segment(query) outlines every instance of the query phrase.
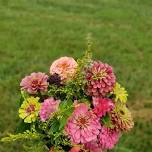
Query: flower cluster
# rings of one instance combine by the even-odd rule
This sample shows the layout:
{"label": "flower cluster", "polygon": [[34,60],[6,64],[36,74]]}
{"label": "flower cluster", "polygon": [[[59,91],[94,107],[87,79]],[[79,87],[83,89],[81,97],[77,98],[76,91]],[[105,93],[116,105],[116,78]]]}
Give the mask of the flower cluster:
{"label": "flower cluster", "polygon": [[95,61],[85,56],[78,62],[70,57],[62,57],[54,61],[50,67],[49,74],[39,72],[35,72],[23,78],[20,84],[22,93],[21,104],[19,111],[19,117],[23,119],[24,123],[28,123],[26,130],[30,130],[34,128],[35,132],[41,134],[41,142],[47,143],[48,151],[53,152],[92,152],[103,152],[107,150],[112,150],[118,142],[121,135],[124,132],[130,131],[134,124],[131,113],[126,105],[127,99],[127,91],[116,81],[116,77],[113,68],[109,65],[100,61]]}

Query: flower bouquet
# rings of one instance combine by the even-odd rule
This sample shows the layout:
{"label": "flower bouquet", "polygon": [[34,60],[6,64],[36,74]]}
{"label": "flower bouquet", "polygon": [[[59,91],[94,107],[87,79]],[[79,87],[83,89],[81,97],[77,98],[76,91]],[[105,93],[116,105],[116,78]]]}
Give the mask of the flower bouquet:
{"label": "flower bouquet", "polygon": [[[45,151],[56,152],[102,152],[108,150],[112,150],[115,146],[123,133],[130,131],[134,124],[131,114],[126,104],[127,98],[127,91],[116,81],[116,77],[114,73],[113,68],[109,65],[100,61],[93,60],[90,47],[88,43],[88,48],[84,56],[76,61],[71,57],[62,57],[54,61],[50,67],[49,75],[41,72],[35,72],[23,78],[20,84],[21,90],[20,106],[18,111],[20,119],[19,127],[18,127],[15,135],[11,134],[7,137],[3,138],[2,141],[14,141],[23,139],[37,141],[46,147]],[[34,147],[33,143],[32,147]]]}

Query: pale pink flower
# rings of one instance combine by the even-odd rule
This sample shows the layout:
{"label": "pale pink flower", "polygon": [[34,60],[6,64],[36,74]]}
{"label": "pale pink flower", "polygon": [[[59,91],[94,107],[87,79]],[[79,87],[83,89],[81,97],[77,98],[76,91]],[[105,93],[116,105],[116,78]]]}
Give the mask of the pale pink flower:
{"label": "pale pink flower", "polygon": [[99,117],[105,116],[107,112],[111,112],[109,111],[113,110],[114,106],[114,104],[112,100],[108,98],[93,98],[93,102],[94,108],[93,110],[95,114]]}
{"label": "pale pink flower", "polygon": [[101,127],[99,120],[99,118],[91,111],[89,111],[88,107],[89,106],[84,103],[79,103],[81,104],[77,105],[72,115],[68,120],[67,124],[65,128],[65,130],[68,135],[71,139],[72,142],[76,144],[83,143],[81,144],[86,143],[97,139],[97,135],[99,134],[99,131]]}
{"label": "pale pink flower", "polygon": [[50,68],[50,74],[55,74],[55,73],[59,75],[60,76],[62,81],[71,80],[75,74],[76,73],[76,69],[78,65],[77,63],[73,58],[69,57],[62,57],[58,59],[53,62]]}
{"label": "pale pink flower", "polygon": [[104,149],[109,149],[109,150],[113,149],[115,145],[116,145],[118,141],[120,136],[120,132],[116,131],[116,130],[104,127],[102,127],[99,137],[99,142],[103,150]]}
{"label": "pale pink flower", "polygon": [[112,67],[107,64],[100,62],[98,62],[94,61],[92,65],[87,69],[86,70],[87,89],[87,94],[91,96],[95,96],[97,97],[102,96],[104,97],[105,95],[113,90],[116,80],[114,79],[116,79],[114,74],[113,71]]}
{"label": "pale pink flower", "polygon": [[48,87],[48,81],[47,83],[48,76],[44,73],[39,72],[37,73],[32,73],[31,75],[27,76],[24,78],[22,80],[20,84],[22,90],[26,91],[31,94],[35,94],[39,91],[42,92],[46,92]]}
{"label": "pale pink flower", "polygon": [[58,108],[60,101],[59,100],[55,100],[52,96],[51,98],[45,99],[43,103],[41,104],[40,113],[40,118],[42,122],[43,122],[50,118],[51,117],[51,113],[52,114],[58,110]]}

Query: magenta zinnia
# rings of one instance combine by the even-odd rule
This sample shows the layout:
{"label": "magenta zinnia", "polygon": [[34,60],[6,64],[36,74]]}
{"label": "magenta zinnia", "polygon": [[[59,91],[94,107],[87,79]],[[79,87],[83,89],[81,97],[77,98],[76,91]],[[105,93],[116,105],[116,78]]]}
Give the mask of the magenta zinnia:
{"label": "magenta zinnia", "polygon": [[99,62],[94,61],[92,65],[86,70],[87,89],[87,94],[91,96],[104,96],[111,91],[112,91],[116,81],[115,79],[116,79],[114,74],[113,71],[112,67],[107,64],[105,64],[99,61]]}
{"label": "magenta zinnia", "polygon": [[77,144],[82,143],[86,143],[96,139],[98,134],[99,134],[99,130],[101,127],[99,120],[96,115],[92,113],[92,112],[88,110],[88,106],[86,104],[82,103],[82,104],[77,105],[72,115],[68,120],[68,122],[65,128],[65,130],[73,143]]}
{"label": "magenta zinnia", "polygon": [[111,99],[107,98],[93,98],[93,102],[94,108],[93,110],[95,114],[99,117],[105,116],[107,112],[109,112],[114,108],[114,104]]}
{"label": "magenta zinnia", "polygon": [[120,135],[121,134],[117,131],[116,130],[104,127],[102,127],[99,137],[99,142],[103,150],[104,149],[109,149],[109,150],[114,148],[115,144],[118,142]]}
{"label": "magenta zinnia", "polygon": [[48,76],[44,73],[39,72],[37,73],[33,72],[35,73],[30,74],[32,75],[27,76],[24,78],[22,80],[20,84],[22,90],[26,91],[31,94],[35,94],[39,91],[42,92],[46,92],[48,87],[48,81],[47,83]]}
{"label": "magenta zinnia", "polygon": [[58,109],[58,108],[60,101],[58,100],[54,100],[54,98],[49,98],[45,100],[44,101],[41,105],[40,112],[40,118],[42,122],[43,120],[43,122],[50,118],[51,114],[57,111]]}

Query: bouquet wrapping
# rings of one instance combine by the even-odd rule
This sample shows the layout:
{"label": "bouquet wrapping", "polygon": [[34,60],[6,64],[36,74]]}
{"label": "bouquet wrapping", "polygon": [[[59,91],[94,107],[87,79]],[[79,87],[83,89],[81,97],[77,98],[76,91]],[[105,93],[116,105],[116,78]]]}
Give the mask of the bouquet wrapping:
{"label": "bouquet wrapping", "polygon": [[62,57],[54,61],[50,67],[49,74],[47,74],[40,72],[35,72],[23,78],[20,84],[21,90],[20,106],[18,112],[20,120],[19,126],[17,129],[16,134],[12,134],[8,137],[3,138],[2,141],[8,141],[13,140],[13,141],[25,139],[26,140],[40,141],[46,148],[48,152],[103,152],[107,150],[112,150],[118,142],[122,134],[131,130],[134,124],[131,114],[126,104],[128,95],[126,90],[118,83],[113,68],[109,65],[100,61],[93,60],[91,52],[88,46],[88,49],[82,58],[77,60],[77,61],[71,57]]}

